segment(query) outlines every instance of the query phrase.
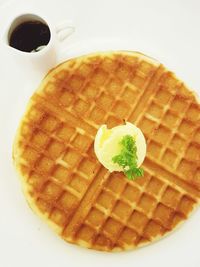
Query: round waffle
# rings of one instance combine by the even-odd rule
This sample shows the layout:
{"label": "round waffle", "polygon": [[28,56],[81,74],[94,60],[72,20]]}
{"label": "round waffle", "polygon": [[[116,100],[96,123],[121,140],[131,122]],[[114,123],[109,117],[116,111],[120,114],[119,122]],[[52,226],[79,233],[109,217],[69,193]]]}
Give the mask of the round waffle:
{"label": "round waffle", "polygon": [[[132,249],[151,242],[165,235],[186,219],[199,202],[200,196],[200,107],[194,95],[176,76],[157,61],[139,53],[122,51],[93,54],[66,61],[49,72],[42,82],[39,88],[31,98],[17,133],[13,153],[15,165],[20,174],[25,194],[30,205],[36,213],[43,217],[56,231],[66,241],[94,249],[108,251]],[[100,164],[94,153],[94,140],[97,130],[102,124],[106,124],[110,128],[124,123],[128,121],[141,128],[147,140],[147,154],[143,164],[144,176],[133,181],[129,181],[122,173],[117,172],[111,173]]]}

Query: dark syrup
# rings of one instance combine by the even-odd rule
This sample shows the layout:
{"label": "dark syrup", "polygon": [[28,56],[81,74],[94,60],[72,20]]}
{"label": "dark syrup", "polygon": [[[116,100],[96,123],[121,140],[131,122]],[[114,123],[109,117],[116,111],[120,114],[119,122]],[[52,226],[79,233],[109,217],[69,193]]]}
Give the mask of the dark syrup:
{"label": "dark syrup", "polygon": [[44,46],[48,44],[50,40],[50,32],[49,27],[45,24],[39,21],[28,21],[19,25],[15,28],[11,34],[9,42],[9,45],[12,47],[25,52],[36,52],[40,50],[40,47]]}

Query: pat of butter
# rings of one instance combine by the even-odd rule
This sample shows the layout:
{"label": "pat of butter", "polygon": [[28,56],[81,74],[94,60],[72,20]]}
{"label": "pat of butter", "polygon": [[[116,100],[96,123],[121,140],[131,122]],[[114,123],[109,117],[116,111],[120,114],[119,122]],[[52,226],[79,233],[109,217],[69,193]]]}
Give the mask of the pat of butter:
{"label": "pat of butter", "polygon": [[116,163],[113,162],[112,158],[117,155],[120,154],[121,150],[120,142],[125,135],[132,135],[135,140],[136,145],[137,149],[137,155],[138,159],[137,166],[138,167],[141,165],[144,160],[146,153],[146,142],[143,134],[141,130],[133,124],[128,122],[124,125],[122,125],[114,127],[110,129],[108,129],[106,125],[102,125],[98,130],[95,139],[94,146],[94,150],[96,155],[98,159],[104,167],[106,167],[110,172],[117,171],[123,171],[123,168]]}

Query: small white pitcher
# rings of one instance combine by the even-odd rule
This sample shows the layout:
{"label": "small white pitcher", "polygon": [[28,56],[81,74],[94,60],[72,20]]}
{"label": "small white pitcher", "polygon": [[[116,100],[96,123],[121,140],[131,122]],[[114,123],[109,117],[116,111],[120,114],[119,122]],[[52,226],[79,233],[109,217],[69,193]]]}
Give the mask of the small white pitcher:
{"label": "small white pitcher", "polygon": [[[59,42],[63,43],[62,42],[69,36],[74,32],[75,28],[70,21],[63,21],[56,26],[51,25],[49,20],[36,14],[28,13],[22,13],[24,14],[19,14],[9,21],[6,27],[3,37],[3,42],[6,46],[9,53],[17,63],[21,67],[28,69],[33,68],[39,71],[46,72],[57,64],[57,53],[60,48]],[[37,52],[25,52],[12,47],[9,44],[10,37],[14,29],[18,26],[27,21],[37,21],[41,22],[45,24],[49,27],[50,33],[50,39],[48,44],[44,48]]]}

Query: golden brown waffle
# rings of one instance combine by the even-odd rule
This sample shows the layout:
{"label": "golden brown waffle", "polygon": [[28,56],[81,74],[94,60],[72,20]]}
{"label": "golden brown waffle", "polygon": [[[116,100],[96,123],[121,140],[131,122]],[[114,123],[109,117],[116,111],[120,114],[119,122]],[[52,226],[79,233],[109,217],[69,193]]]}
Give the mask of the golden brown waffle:
{"label": "golden brown waffle", "polygon": [[[51,71],[42,82],[36,93],[32,96],[18,131],[14,147],[14,161],[22,179],[23,188],[31,207],[49,223],[64,240],[90,248],[107,251],[131,249],[153,241],[165,235],[186,219],[199,202],[200,196],[200,107],[194,95],[187,87],[162,65],[156,61],[139,53],[129,52],[109,52],[85,56],[64,62]],[[145,171],[144,177],[131,182],[121,173],[110,173],[98,161],[94,153],[94,139],[99,125],[106,124],[110,127],[123,124],[125,120],[131,122],[142,129],[147,141],[147,153],[146,158],[142,166]]]}

